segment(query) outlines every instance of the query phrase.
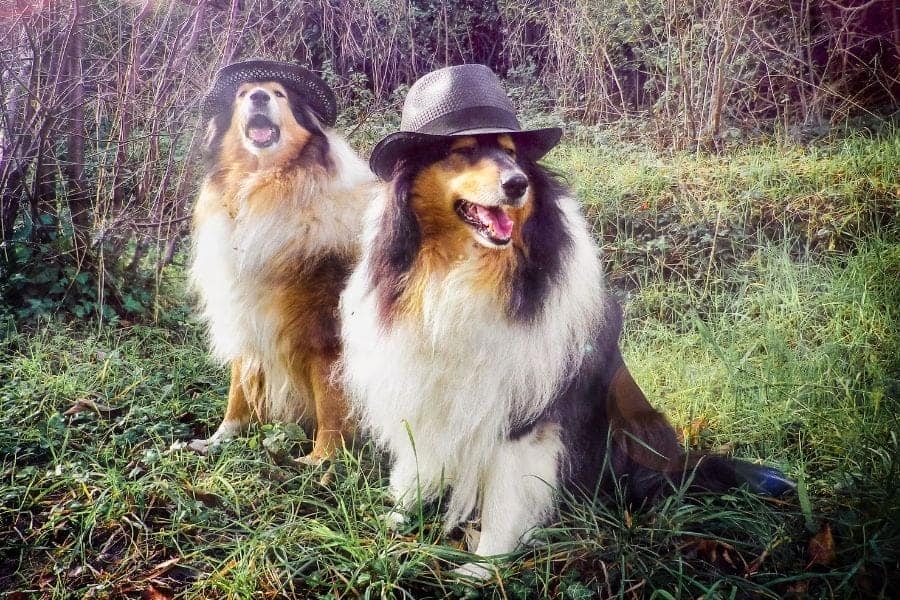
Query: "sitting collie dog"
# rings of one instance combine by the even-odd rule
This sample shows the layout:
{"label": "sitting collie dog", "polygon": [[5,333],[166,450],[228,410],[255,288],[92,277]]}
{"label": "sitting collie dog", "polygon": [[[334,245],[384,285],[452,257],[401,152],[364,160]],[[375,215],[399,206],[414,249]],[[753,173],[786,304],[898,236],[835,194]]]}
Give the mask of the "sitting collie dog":
{"label": "sitting collie dog", "polygon": [[[482,531],[474,553],[485,556],[511,552],[553,513],[556,488],[589,493],[621,482],[633,501],[652,500],[689,480],[694,487],[716,491],[746,483],[761,493],[780,493],[788,484],[777,471],[722,457],[685,455],[664,416],[651,407],[625,367],[618,346],[623,314],[607,293],[598,254],[578,204],[553,175],[519,150],[514,133],[453,136],[401,156],[386,189],[369,210],[362,257],[342,297],[343,379],[361,425],[391,457],[390,490],[398,506],[388,517],[397,523],[420,497],[428,501],[450,486],[445,526],[452,527],[479,513]],[[461,566],[459,574],[477,577],[489,574],[480,563]]]}
{"label": "sitting collie dog", "polygon": [[[331,370],[341,351],[337,310],[339,295],[357,257],[362,218],[375,181],[367,167],[341,138],[323,126],[333,124],[333,97],[323,82],[301,67],[265,61],[249,61],[224,68],[205,103],[209,122],[206,150],[208,167],[193,215],[194,252],[190,275],[202,301],[202,316],[207,321],[213,357],[224,364],[230,363],[231,379],[224,419],[211,438],[193,441],[189,446],[201,452],[242,432],[251,420],[262,422],[300,422],[315,432],[312,452],[302,460],[313,464],[329,457],[352,429],[346,422],[347,406],[341,389],[331,379]],[[304,86],[312,86],[320,97],[312,97]]]}

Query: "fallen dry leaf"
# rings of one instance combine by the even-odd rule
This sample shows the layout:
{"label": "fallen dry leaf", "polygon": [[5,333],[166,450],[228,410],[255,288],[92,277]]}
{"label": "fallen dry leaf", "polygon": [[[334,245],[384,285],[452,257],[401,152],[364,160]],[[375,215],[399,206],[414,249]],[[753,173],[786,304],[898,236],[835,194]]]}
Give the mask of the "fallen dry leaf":
{"label": "fallen dry leaf", "polygon": [[221,498],[214,493],[198,487],[195,487],[189,484],[184,484],[185,491],[194,499],[202,503],[208,507],[215,507],[221,504]]}
{"label": "fallen dry leaf", "polygon": [[717,540],[701,538],[696,538],[690,540],[678,547],[686,556],[699,558],[715,566],[721,570],[737,571],[740,563],[746,573],[749,567],[739,552],[730,544]]}
{"label": "fallen dry leaf", "polygon": [[759,570],[762,564],[769,555],[769,549],[764,549],[762,553],[748,565],[744,575],[748,577],[755,575]]}
{"label": "fallen dry leaf", "polygon": [[693,448],[701,447],[701,440],[703,432],[709,428],[710,420],[704,417],[700,417],[692,420],[687,426],[680,428],[680,437],[682,442]]}
{"label": "fallen dry leaf", "polygon": [[146,579],[154,579],[164,574],[180,561],[180,557],[175,557],[162,562],[151,569],[146,575]]}
{"label": "fallen dry leaf", "polygon": [[808,589],[809,583],[806,581],[799,581],[791,584],[786,588],[784,597],[788,599],[795,599],[806,598],[808,594]]}
{"label": "fallen dry leaf", "polygon": [[810,559],[807,568],[817,565],[825,567],[829,567],[833,565],[836,559],[835,544],[831,528],[829,523],[825,522],[818,533],[810,539],[808,546],[808,552]]}
{"label": "fallen dry leaf", "polygon": [[143,592],[142,595],[143,600],[170,600],[175,596],[171,591],[160,588],[151,583]]}
{"label": "fallen dry leaf", "polygon": [[80,398],[72,406],[63,413],[63,416],[71,416],[86,411],[96,412],[98,414],[107,414],[112,413],[118,410],[117,408],[106,405],[89,398]]}

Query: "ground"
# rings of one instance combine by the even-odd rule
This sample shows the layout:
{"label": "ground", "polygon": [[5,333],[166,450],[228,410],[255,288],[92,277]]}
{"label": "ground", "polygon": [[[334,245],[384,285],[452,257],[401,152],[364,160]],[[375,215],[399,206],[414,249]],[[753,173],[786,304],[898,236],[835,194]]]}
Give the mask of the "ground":
{"label": "ground", "polygon": [[800,484],[796,493],[779,500],[758,499],[743,491],[721,497],[674,497],[652,508],[568,499],[537,545],[497,564],[495,578],[473,588],[449,578],[448,572],[467,559],[458,537],[440,530],[439,507],[426,506],[405,530],[392,533],[377,517],[385,511],[385,469],[368,446],[342,456],[328,472],[291,465],[308,443],[296,426],[261,426],[208,457],[168,449],[172,443],[212,432],[222,415],[228,376],[208,361],[184,282],[183,257],[165,272],[156,323],[45,320],[26,323],[5,319],[0,334],[0,587],[10,598],[119,597],[343,597],[582,598],[889,597],[897,585],[900,515],[897,498],[900,390],[900,136],[894,125],[877,132],[855,130],[809,144],[762,142],[716,155],[656,152],[640,145],[608,144],[589,128],[579,129],[548,158],[582,198],[604,255],[609,281],[627,309],[623,351],[636,378],[654,404],[666,412],[688,446],[716,450],[780,467]]}

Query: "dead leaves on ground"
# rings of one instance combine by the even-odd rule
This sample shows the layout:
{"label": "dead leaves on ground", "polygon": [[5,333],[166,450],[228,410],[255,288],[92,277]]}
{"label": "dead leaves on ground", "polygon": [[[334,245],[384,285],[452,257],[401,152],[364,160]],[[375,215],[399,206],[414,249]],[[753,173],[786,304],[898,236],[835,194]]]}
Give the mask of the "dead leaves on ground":
{"label": "dead leaves on ground", "polygon": [[703,416],[692,419],[687,425],[677,428],[676,433],[679,442],[694,450],[700,450],[704,449],[719,454],[732,454],[735,444],[730,442],[714,447],[710,447],[710,440],[713,436],[713,426],[714,424],[710,418]]}
{"label": "dead leaves on ground", "polygon": [[691,448],[700,448],[702,439],[705,431],[709,429],[711,423],[709,419],[705,417],[700,417],[692,420],[689,424],[678,429],[678,433],[679,441]]}
{"label": "dead leaves on ground", "polygon": [[72,403],[74,404],[61,414],[66,417],[71,417],[83,412],[89,411],[101,416],[113,416],[123,408],[115,407],[104,404],[92,398],[81,398]]}
{"label": "dead leaves on ground", "polygon": [[[763,563],[769,557],[772,547],[765,548],[756,558],[749,562],[744,557],[733,545],[720,540],[705,538],[691,538],[677,547],[686,557],[700,559],[714,566],[721,571],[736,573],[740,573],[744,576],[752,576],[757,574],[761,569]],[[810,539],[807,546],[808,562],[805,567],[808,571],[812,567],[831,568],[836,564],[836,546],[832,530],[831,524],[825,520],[817,534]]]}
{"label": "dead leaves on ground", "polygon": [[736,550],[734,546],[720,540],[704,538],[692,538],[677,547],[686,557],[700,559],[714,566],[721,571],[733,573],[743,572],[747,576],[749,569],[748,564],[742,555]]}
{"label": "dead leaves on ground", "polygon": [[811,538],[807,546],[808,554],[810,560],[806,567],[808,569],[814,566],[818,566],[829,568],[835,564],[836,558],[836,551],[835,544],[830,523],[825,522],[820,529],[818,533]]}

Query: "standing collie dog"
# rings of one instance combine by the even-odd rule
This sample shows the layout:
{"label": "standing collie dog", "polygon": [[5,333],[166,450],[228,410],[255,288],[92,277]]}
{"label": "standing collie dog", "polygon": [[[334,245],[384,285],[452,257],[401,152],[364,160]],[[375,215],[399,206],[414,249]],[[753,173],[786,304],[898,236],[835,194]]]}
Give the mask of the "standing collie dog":
{"label": "standing collie dog", "polygon": [[322,127],[334,124],[335,100],[325,83],[305,69],[289,64],[250,60],[223,68],[204,102],[204,114],[210,121],[206,148],[208,168],[194,211],[194,249],[191,278],[200,295],[214,358],[231,366],[231,380],[224,420],[209,439],[192,441],[191,447],[201,452],[242,432],[250,422],[299,421],[315,429],[314,447],[305,462],[319,462],[332,454],[348,431],[346,402],[341,391],[331,380],[331,370],[340,353],[337,303],[357,253],[361,222],[374,180],[367,167],[340,137]]}
{"label": "standing collie dog", "polygon": [[[452,526],[480,512],[481,532],[475,553],[483,556],[510,552],[551,514],[556,488],[588,491],[620,481],[634,501],[650,500],[674,488],[686,477],[702,489],[721,490],[746,482],[760,492],[781,492],[788,484],[776,471],[717,456],[685,456],[664,416],[651,407],[625,367],[618,348],[623,316],[605,290],[600,262],[586,222],[575,199],[536,161],[559,137],[558,132],[516,132],[517,124],[488,121],[492,112],[476,106],[462,133],[459,98],[482,99],[498,86],[477,67],[465,65],[434,72],[451,80],[414,84],[404,109],[404,125],[418,112],[451,114],[445,123],[409,126],[376,146],[370,165],[391,183],[369,213],[363,256],[342,297],[343,378],[362,425],[391,456],[390,488],[398,506],[391,519],[400,520],[419,498],[435,498],[445,485],[451,487],[445,525]],[[422,85],[453,96],[450,102],[422,98]],[[460,573],[480,577],[488,572],[478,564],[462,566]],[[475,69],[474,78],[452,70]],[[455,94],[462,85],[477,88]]]}

